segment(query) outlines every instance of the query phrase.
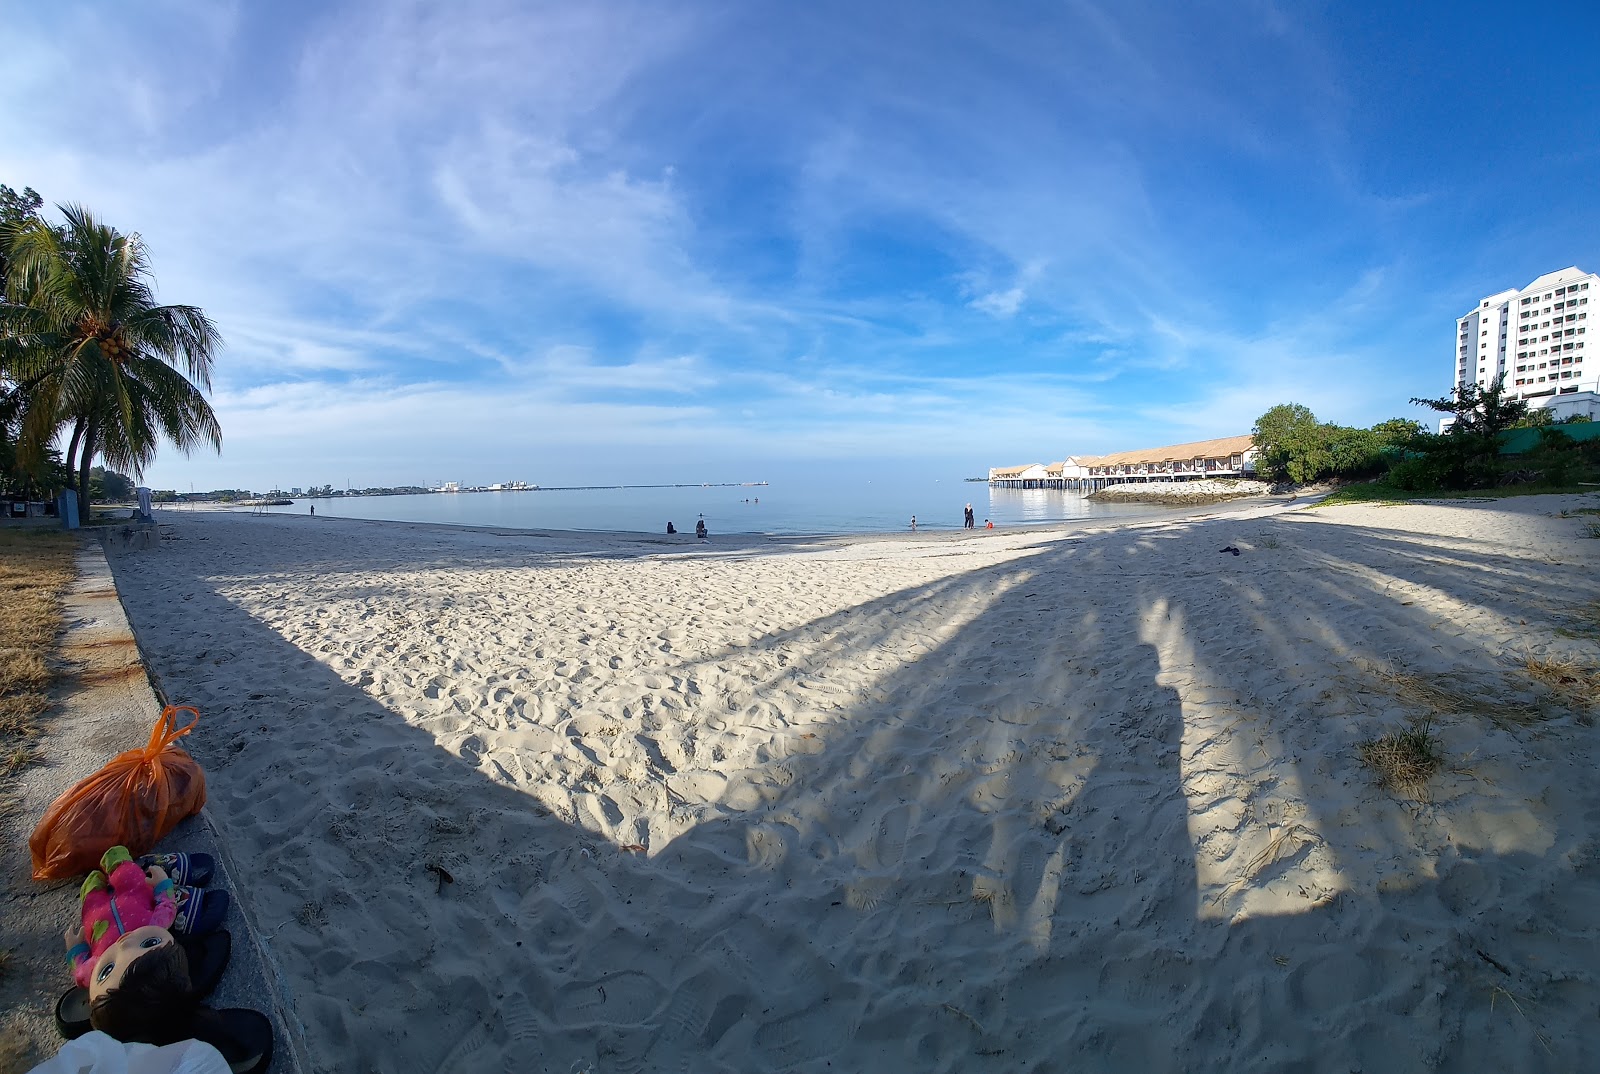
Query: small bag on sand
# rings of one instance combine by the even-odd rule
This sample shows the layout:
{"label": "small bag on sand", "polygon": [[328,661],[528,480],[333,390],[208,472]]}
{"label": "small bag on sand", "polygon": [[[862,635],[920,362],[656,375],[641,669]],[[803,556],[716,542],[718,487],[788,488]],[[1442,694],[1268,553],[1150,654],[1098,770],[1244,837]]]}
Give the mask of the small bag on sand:
{"label": "small bag on sand", "polygon": [[[200,718],[196,708],[167,706],[154,727],[146,747],[119,753],[100,770],[69,788],[51,804],[29,839],[34,880],[64,879],[90,872],[108,848],[122,844],[136,857],[147,852],[181,820],[199,811],[206,801],[205,780],[199,764],[174,742],[191,731]],[[188,712],[195,717],[182,727],[177,726],[177,713]]]}

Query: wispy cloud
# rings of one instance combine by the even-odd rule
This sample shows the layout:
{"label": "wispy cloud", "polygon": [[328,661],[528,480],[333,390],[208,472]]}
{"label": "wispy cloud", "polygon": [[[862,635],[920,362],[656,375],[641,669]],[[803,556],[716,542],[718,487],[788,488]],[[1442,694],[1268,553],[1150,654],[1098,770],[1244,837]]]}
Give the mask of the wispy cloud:
{"label": "wispy cloud", "polygon": [[171,1],[151,7],[34,7],[8,21],[12,59],[1,71],[0,179],[87,204],[151,242],[163,297],[205,305],[229,339],[216,396],[228,441],[222,461],[161,459],[152,475],[262,484],[296,443],[306,460],[365,459],[372,480],[399,480],[420,465],[533,450],[546,466],[624,470],[651,444],[661,465],[703,465],[717,450],[837,458],[864,452],[966,465],[1240,431],[1265,406],[1291,396],[1349,422],[1389,416],[1398,399],[1439,389],[1438,335],[1500,254],[1474,246],[1453,259],[1424,244],[1467,241],[1435,224],[1452,204],[1447,175],[1399,186],[1367,180],[1374,153],[1354,118],[1373,105],[1337,26],[1261,3],[1201,11],[1179,4],[1074,2],[1045,13],[932,5],[806,6],[347,2],[310,12]]}

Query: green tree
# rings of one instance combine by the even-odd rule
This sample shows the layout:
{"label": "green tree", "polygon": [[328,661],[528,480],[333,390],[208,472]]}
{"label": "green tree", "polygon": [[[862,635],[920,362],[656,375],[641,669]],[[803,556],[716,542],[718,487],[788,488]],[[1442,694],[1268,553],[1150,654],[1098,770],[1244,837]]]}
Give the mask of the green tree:
{"label": "green tree", "polygon": [[130,501],[135,496],[135,487],[133,481],[125,475],[97,466],[90,470],[90,483],[91,497],[95,502],[110,503],[124,503]]}
{"label": "green tree", "polygon": [[1451,416],[1455,419],[1447,434],[1431,438],[1419,445],[1428,457],[1430,470],[1445,487],[1470,488],[1493,484],[1499,475],[1498,455],[1500,435],[1525,418],[1529,409],[1525,401],[1507,397],[1504,391],[1504,377],[1502,373],[1485,389],[1472,382],[1453,389],[1451,396],[1432,399],[1412,398],[1411,402]]}
{"label": "green tree", "polygon": [[1258,471],[1270,479],[1304,483],[1330,477],[1355,477],[1380,472],[1386,465],[1383,440],[1375,431],[1319,422],[1309,408],[1298,404],[1281,404],[1270,409],[1257,420],[1253,429]]}
{"label": "green tree", "polygon": [[1396,417],[1379,423],[1373,426],[1371,431],[1377,438],[1381,446],[1385,448],[1404,450],[1410,447],[1418,438],[1430,435],[1429,430],[1420,422],[1410,419]]}
{"label": "green tree", "polygon": [[186,453],[199,446],[221,447],[221,428],[204,394],[221,340],[213,323],[196,307],[155,303],[147,252],[138,234],[124,235],[76,205],[61,206],[66,226],[55,229],[39,219],[24,221],[8,238],[7,302],[0,309],[0,336],[8,340],[11,383],[6,403],[20,409],[18,451],[24,459],[42,453],[60,431],[71,428],[66,464],[76,470],[80,514],[88,518],[90,468],[98,455],[117,470],[140,475],[164,438]]}
{"label": "green tree", "polygon": [[1290,480],[1298,482],[1309,479],[1300,475],[1315,467],[1322,439],[1319,423],[1310,408],[1297,404],[1281,404],[1271,408],[1258,418],[1252,430],[1257,457],[1257,471],[1272,480]]}
{"label": "green tree", "polygon": [[27,223],[40,220],[38,212],[42,205],[42,197],[31,188],[26,187],[20,194],[8,186],[0,184],[0,294],[4,293],[9,265],[6,249],[10,236]]}

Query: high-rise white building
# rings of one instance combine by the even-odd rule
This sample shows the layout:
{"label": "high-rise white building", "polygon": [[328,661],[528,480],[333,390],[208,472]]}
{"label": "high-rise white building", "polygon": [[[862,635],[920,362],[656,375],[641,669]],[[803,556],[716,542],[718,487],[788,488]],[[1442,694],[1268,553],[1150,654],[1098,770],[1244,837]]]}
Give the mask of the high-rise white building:
{"label": "high-rise white building", "polygon": [[1600,299],[1600,276],[1571,267],[1541,276],[1522,289],[1507,290],[1484,298],[1476,308],[1457,320],[1455,388],[1471,383],[1486,387],[1502,374],[1508,396],[1524,399],[1532,406],[1554,410],[1557,419],[1579,413],[1600,419],[1600,359],[1587,333],[1590,298]]}

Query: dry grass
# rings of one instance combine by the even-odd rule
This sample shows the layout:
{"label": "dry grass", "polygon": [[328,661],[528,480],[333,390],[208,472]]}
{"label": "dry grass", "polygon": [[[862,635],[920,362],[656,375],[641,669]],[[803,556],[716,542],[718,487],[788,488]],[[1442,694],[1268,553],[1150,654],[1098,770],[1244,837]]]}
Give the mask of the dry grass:
{"label": "dry grass", "polygon": [[1496,695],[1497,691],[1483,689],[1481,684],[1471,684],[1446,676],[1425,677],[1381,666],[1373,672],[1403,704],[1422,713],[1429,726],[1435,718],[1460,715],[1477,716],[1501,725],[1525,726],[1550,719],[1553,714],[1537,706]]}
{"label": "dry grass", "polygon": [[9,775],[33,760],[37,718],[48,705],[47,692],[54,677],[48,662],[61,627],[61,595],[75,578],[74,556],[78,542],[64,532],[32,529],[0,530],[0,770]]}
{"label": "dry grass", "polygon": [[1523,1005],[1533,1007],[1532,1001],[1526,997],[1519,997],[1507,988],[1496,985],[1491,990],[1491,1013],[1495,1010],[1497,1002],[1500,998],[1504,998],[1516,1012],[1527,1024],[1535,1038],[1548,1054],[1554,1055],[1549,1038],[1529,1016]]}
{"label": "dry grass", "polygon": [[1600,539],[1600,522],[1587,522],[1584,526],[1583,536],[1593,539]]}
{"label": "dry grass", "polygon": [[1527,657],[1524,662],[1524,666],[1531,677],[1554,690],[1564,693],[1574,693],[1586,699],[1594,696],[1595,691],[1600,690],[1600,673],[1571,661],[1551,660],[1535,657]]}
{"label": "dry grass", "polygon": [[1529,677],[1549,690],[1571,709],[1579,722],[1587,725],[1593,721],[1593,710],[1600,699],[1600,672],[1572,661],[1527,657],[1523,663]]}
{"label": "dry grass", "polygon": [[1432,732],[1431,720],[1422,720],[1407,730],[1394,732],[1362,744],[1359,748],[1363,762],[1374,771],[1382,785],[1413,797],[1426,797],[1426,783],[1442,765],[1438,739]]}

